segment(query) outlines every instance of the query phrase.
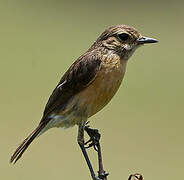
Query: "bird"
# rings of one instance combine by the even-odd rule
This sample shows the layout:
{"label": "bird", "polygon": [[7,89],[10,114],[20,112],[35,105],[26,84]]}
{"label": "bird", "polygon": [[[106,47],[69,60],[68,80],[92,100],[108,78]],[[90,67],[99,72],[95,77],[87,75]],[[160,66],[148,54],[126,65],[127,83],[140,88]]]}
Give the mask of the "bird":
{"label": "bird", "polygon": [[124,77],[128,60],[139,46],[140,47],[145,44],[155,43],[159,42],[155,39],[143,36],[142,36],[140,32],[131,26],[121,24],[109,27],[103,32],[86,52],[79,57],[68,69],[64,74],[50,96],[43,112],[43,115],[38,125],[28,137],[21,143],[13,154],[10,159],[10,163],[16,163],[34,139],[38,137],[49,129],[54,127],[61,128],[68,128],[77,125],[78,127],[78,131],[77,140],[79,145],[86,160],[91,173],[92,178],[95,179],[94,174],[87,155],[85,146],[84,135],[86,124],[89,118],[104,108],[108,104],[119,88]]}

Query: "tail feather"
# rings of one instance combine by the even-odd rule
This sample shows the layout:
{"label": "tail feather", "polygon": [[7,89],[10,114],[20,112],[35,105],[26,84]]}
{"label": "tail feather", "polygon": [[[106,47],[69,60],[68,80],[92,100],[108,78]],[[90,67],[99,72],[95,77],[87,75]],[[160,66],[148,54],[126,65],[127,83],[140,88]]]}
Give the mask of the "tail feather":
{"label": "tail feather", "polygon": [[14,164],[20,159],[22,155],[31,143],[38,135],[44,127],[46,125],[44,124],[39,124],[39,126],[25,139],[19,146],[13,154],[10,159],[10,163],[14,163]]}

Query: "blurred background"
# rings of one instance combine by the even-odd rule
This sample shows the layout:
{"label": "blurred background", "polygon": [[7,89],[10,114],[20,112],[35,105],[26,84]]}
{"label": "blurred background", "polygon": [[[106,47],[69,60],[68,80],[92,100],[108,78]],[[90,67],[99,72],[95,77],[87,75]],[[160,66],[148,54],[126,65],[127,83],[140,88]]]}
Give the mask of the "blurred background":
{"label": "blurred background", "polygon": [[[125,79],[117,94],[107,107],[90,119],[92,127],[98,128],[102,135],[101,141],[102,145],[105,170],[110,173],[109,179],[118,180],[127,180],[129,174],[137,172],[142,173],[146,180],[171,180],[183,177],[184,163],[184,117],[183,113],[184,107],[184,58],[183,53],[184,31],[184,1],[140,1],[109,1],[105,0],[99,1],[88,1],[34,0],[30,1],[22,0],[0,0],[0,104],[1,114],[0,137],[0,179],[28,180],[39,179],[49,180],[60,179],[78,179],[82,180],[91,179],[88,170],[76,141],[77,127],[65,130],[59,129],[52,129],[34,141],[21,160],[14,166],[9,164],[10,156],[19,144],[37,125],[41,118],[43,109],[50,94],[62,75],[76,58],[88,49],[105,28],[112,25],[121,24],[128,24],[141,31],[143,35],[158,39],[160,43],[145,46],[137,50],[129,62]],[[89,150],[90,156],[97,172],[97,156],[93,150]]]}

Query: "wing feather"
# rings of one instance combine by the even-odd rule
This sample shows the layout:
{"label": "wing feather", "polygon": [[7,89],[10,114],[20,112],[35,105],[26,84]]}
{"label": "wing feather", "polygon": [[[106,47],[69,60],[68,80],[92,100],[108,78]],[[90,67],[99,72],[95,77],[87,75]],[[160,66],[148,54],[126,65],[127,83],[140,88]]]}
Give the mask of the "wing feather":
{"label": "wing feather", "polygon": [[52,112],[56,112],[61,110],[61,108],[64,108],[67,103],[70,99],[72,97],[79,92],[85,88],[94,80],[97,73],[99,71],[101,62],[96,53],[87,53],[77,59],[70,67],[63,76],[58,84],[52,93],[46,105],[41,122],[48,118],[48,117]]}

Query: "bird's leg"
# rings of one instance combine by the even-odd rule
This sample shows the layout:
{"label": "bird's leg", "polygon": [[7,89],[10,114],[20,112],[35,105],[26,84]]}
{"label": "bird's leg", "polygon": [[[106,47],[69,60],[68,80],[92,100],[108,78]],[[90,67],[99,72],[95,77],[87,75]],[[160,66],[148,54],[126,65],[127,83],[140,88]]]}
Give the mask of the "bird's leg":
{"label": "bird's leg", "polygon": [[90,126],[85,126],[84,130],[85,130],[90,137],[90,139],[85,143],[86,144],[84,145],[89,144],[86,148],[95,147],[93,148],[97,151],[98,155],[98,162],[99,166],[98,177],[103,180],[107,180],[108,173],[105,172],[103,168],[102,156],[100,142],[99,143],[101,135],[100,134],[97,129],[92,129],[88,127]]}
{"label": "bird's leg", "polygon": [[84,145],[84,126],[85,126],[84,124],[80,124],[78,130],[78,136],[77,140],[79,145],[81,149],[83,154],[86,161],[91,174],[93,180],[97,180],[100,179],[96,177],[92,166],[86,151],[86,149]]}

